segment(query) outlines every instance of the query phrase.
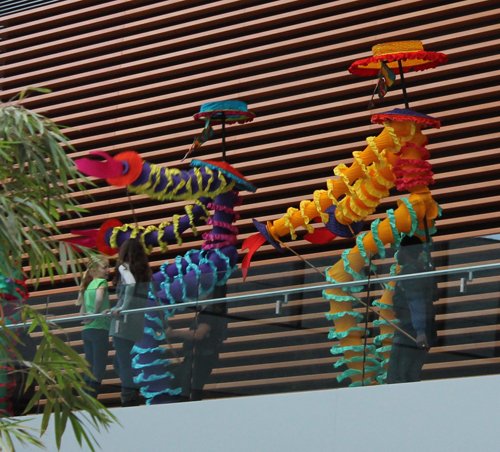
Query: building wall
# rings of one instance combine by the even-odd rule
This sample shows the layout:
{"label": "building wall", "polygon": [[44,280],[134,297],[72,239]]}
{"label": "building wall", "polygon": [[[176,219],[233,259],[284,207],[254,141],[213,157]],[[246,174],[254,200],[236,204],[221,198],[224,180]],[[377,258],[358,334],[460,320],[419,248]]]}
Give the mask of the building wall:
{"label": "building wall", "polygon": [[[257,116],[252,123],[227,127],[228,160],[259,188],[255,194],[245,193],[238,223],[240,242],[255,233],[252,217],[260,221],[275,220],[326,185],[336,164],[352,162],[352,151],[365,149],[365,137],[377,135],[382,127],[370,123],[371,114],[402,106],[403,101],[399,83],[371,110],[366,109],[376,81],[351,75],[347,70],[353,61],[371,55],[371,46],[381,42],[416,39],[423,41],[425,50],[443,52],[450,57],[447,65],[406,76],[411,108],[441,119],[442,129],[426,131],[436,181],[431,190],[445,212],[437,224],[438,268],[454,262],[471,263],[495,261],[497,246],[481,242],[473,253],[462,247],[449,251],[446,241],[500,233],[498,160],[500,96],[498,86],[500,72],[498,28],[500,9],[494,2],[479,0],[451,1],[410,0],[385,2],[349,0],[327,2],[283,0],[272,1],[232,0],[205,2],[192,0],[144,2],[120,0],[108,1],[66,0],[5,16],[1,42],[3,78],[1,99],[6,101],[29,85],[52,89],[52,93],[31,95],[23,104],[52,118],[56,123],[71,127],[66,132],[77,151],[69,153],[74,159],[100,149],[113,155],[132,148],[148,161],[170,167],[187,168],[190,161],[179,162],[202,127],[191,119],[205,101],[243,99]],[[59,223],[64,239],[75,229],[98,228],[108,217],[142,225],[157,225],[182,211],[182,202],[160,204],[140,195],[127,196],[124,190],[97,180],[87,196],[77,192],[76,196],[89,211],[81,217],[65,218]],[[293,254],[278,255],[270,245],[264,245],[257,254],[248,281],[258,287],[261,280],[273,281],[286,271],[296,270],[302,284],[312,281],[310,271]],[[70,275],[52,287],[46,279],[32,295],[42,310],[48,301],[55,316],[74,312],[73,300],[60,295],[76,289]],[[350,239],[338,239],[326,245],[313,245],[303,239],[301,230],[293,248],[309,260],[320,259],[322,268],[338,260],[342,251],[354,245]],[[155,270],[166,260],[202,244],[201,237],[187,233],[183,247],[173,244],[165,255],[156,248],[150,257]],[[220,133],[193,155],[201,159],[220,159]],[[447,300],[457,298],[457,281],[442,285],[441,313],[448,322]],[[315,326],[328,330],[322,314],[328,307],[320,298],[314,302]],[[400,193],[392,192],[364,227],[395,205]],[[288,310],[290,323],[302,319],[307,311]],[[238,273],[230,283],[233,292],[245,290]],[[79,347],[79,326],[66,329]],[[273,304],[258,315],[273,320]],[[495,286],[489,301],[496,304]],[[471,294],[463,306],[475,301]],[[330,364],[321,371],[331,373]]]}
{"label": "building wall", "polygon": [[[119,409],[113,410],[122,426],[113,425],[109,431],[96,436],[103,452],[119,450],[124,452],[162,450],[167,447],[185,452],[196,452],[201,448],[207,452],[303,452],[313,450],[332,452],[371,450],[378,452],[419,452],[423,450],[431,452],[481,450],[487,452],[498,450],[499,435],[496,412],[500,401],[498,393],[499,376],[484,377],[383,386],[267,396]],[[62,441],[61,452],[77,450],[78,445],[71,431],[67,430]],[[51,423],[44,438],[48,450],[55,450]],[[40,419],[36,419],[30,426],[39,426]],[[82,451],[90,450],[83,446]]]}

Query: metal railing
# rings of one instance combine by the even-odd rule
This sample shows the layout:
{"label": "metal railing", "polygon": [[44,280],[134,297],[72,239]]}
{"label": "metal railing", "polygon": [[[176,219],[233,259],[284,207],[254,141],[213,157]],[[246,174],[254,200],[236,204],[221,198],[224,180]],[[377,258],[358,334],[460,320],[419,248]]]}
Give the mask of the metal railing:
{"label": "metal railing", "polygon": [[[339,283],[320,284],[289,289],[283,289],[274,291],[258,292],[248,294],[222,298],[218,298],[165,305],[160,305],[130,310],[122,310],[119,317],[129,314],[144,312],[144,313],[165,310],[209,305],[220,303],[231,303],[255,299],[265,297],[284,297],[284,302],[288,302],[288,296],[293,294],[338,288],[353,287],[394,282],[401,280],[417,279],[442,276],[456,274],[467,274],[467,281],[471,281],[475,272],[500,269],[500,262],[497,263],[482,265],[415,273],[404,275],[371,278]],[[55,324],[94,319],[106,315],[101,314],[90,314],[59,318],[49,321]],[[8,325],[7,328],[14,329],[22,325],[30,326],[32,322],[26,322],[26,324],[16,324]],[[465,284],[465,278],[462,278],[461,287]]]}

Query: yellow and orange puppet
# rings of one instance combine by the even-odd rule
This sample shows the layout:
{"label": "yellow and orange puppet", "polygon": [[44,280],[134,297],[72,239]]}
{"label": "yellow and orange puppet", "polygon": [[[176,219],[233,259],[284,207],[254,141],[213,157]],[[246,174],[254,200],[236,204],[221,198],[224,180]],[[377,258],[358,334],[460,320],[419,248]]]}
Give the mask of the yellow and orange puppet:
{"label": "yellow and orange puppet", "polygon": [[[355,238],[356,246],[344,251],[341,260],[327,270],[326,279],[332,283],[342,283],[364,278],[361,271],[371,261],[369,254],[385,258],[385,245],[398,246],[402,235],[416,235],[426,242],[426,230],[433,232],[435,219],[440,215],[440,208],[432,198],[429,186],[433,181],[426,136],[420,130],[425,127],[440,128],[440,122],[436,119],[407,108],[373,115],[372,122],[385,126],[379,136],[367,138],[367,148],[353,153],[354,161],[350,167],[342,164],[333,169],[336,179],[327,180],[327,189],[314,191],[312,199],[301,201],[299,209],[290,207],[283,217],[265,225],[253,221],[261,235],[250,237],[242,247],[251,249],[244,261],[244,267],[248,268],[251,255],[266,239],[279,250],[280,238],[289,233],[294,240],[297,227],[304,227],[309,233],[304,237],[314,243],[324,243],[338,236]],[[350,378],[353,386],[383,381],[389,357],[394,327],[385,320],[377,320],[376,325],[380,326],[380,335],[375,338],[375,344],[365,348],[363,337],[365,329],[357,325],[362,316],[353,310],[354,292],[360,291],[362,286],[324,290],[324,298],[330,301],[330,311],[325,315],[335,323],[329,337],[340,342],[332,348],[332,353],[345,355],[335,366],[346,365],[347,369],[338,379]],[[401,77],[410,70],[425,70],[447,61],[446,55],[434,52],[425,52],[419,40],[378,45],[373,48],[374,56],[354,63],[349,70],[353,73],[364,76],[377,75],[383,63]],[[389,190],[394,186],[400,191],[410,191],[410,197],[398,199],[398,209],[387,211],[385,220],[372,221],[369,231],[360,234],[365,218],[374,212],[382,199],[389,195]],[[394,319],[392,308],[393,284],[387,284],[382,297],[374,303],[386,319]],[[319,217],[327,229],[314,229],[309,222]]]}

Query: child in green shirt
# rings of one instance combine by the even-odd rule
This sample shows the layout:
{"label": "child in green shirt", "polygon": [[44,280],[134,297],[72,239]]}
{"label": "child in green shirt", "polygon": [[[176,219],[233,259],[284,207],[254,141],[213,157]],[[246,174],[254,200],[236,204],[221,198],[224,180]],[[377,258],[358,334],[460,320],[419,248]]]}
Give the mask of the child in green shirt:
{"label": "child in green shirt", "polygon": [[[93,320],[83,321],[84,325],[82,335],[84,346],[85,357],[95,378],[94,380],[87,376],[84,377],[86,383],[89,387],[88,393],[97,398],[100,386],[105,373],[109,346],[109,338],[110,318],[106,317],[100,317]],[[84,276],[81,286],[77,304],[81,304],[80,314],[97,314],[109,309],[110,305],[107,279],[109,275],[109,261],[103,257],[98,257],[89,261],[88,268]]]}

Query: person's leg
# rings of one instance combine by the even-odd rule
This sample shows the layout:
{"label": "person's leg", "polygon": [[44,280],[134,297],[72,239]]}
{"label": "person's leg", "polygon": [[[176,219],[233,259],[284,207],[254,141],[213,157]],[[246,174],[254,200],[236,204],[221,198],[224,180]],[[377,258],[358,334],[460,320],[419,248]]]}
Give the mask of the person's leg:
{"label": "person's leg", "polygon": [[203,396],[203,389],[207,381],[211,374],[215,364],[217,362],[219,354],[214,352],[214,353],[201,354],[199,353],[195,355],[192,372],[193,372],[191,386],[191,400],[201,400]]}
{"label": "person's leg", "polygon": [[393,342],[390,355],[387,376],[387,384],[403,383],[406,382],[406,370],[408,366],[408,348],[406,336],[397,329],[394,334]]}
{"label": "person's leg", "polygon": [[90,370],[96,379],[92,379],[87,376],[84,377],[87,384],[91,389],[90,395],[97,397],[98,392],[105,373],[109,346],[109,334],[107,330],[101,329],[87,329],[82,331],[82,336],[84,340],[84,347],[86,358],[90,365]]}
{"label": "person's leg", "polygon": [[100,386],[105,374],[108,354],[109,346],[109,334],[108,330],[100,329],[96,329],[94,334],[95,340],[93,344],[93,374],[96,380],[92,382],[91,387],[98,393]]}
{"label": "person's leg", "polygon": [[116,342],[116,338],[113,338],[113,348],[115,349],[115,353],[113,359],[113,366],[116,373],[121,380],[121,376],[120,363],[118,358],[118,354]]}
{"label": "person's leg", "polygon": [[122,385],[122,405],[125,406],[138,405],[138,389],[133,380],[133,374],[131,362],[131,352],[135,342],[129,340],[116,337],[114,337],[114,347],[116,351],[115,358],[118,368],[115,364],[115,369],[119,375]]}
{"label": "person's leg", "polygon": [[406,371],[405,377],[407,382],[419,382],[421,379],[421,374],[422,368],[425,363],[427,359],[428,351],[412,348],[408,354],[409,360]]}
{"label": "person's leg", "polygon": [[170,383],[171,387],[173,390],[181,388],[181,392],[180,394],[179,401],[184,400],[189,400],[190,393],[191,387],[191,382],[193,361],[193,357],[192,353],[185,356],[183,361],[172,373],[174,377]]}
{"label": "person's leg", "polygon": [[[89,371],[93,374],[94,353],[94,349],[93,334],[92,329],[83,329],[82,332],[82,336],[84,348],[85,358],[89,365]],[[84,381],[90,389],[85,392],[95,397],[98,395],[93,387],[91,383],[96,381],[87,375],[84,375]]]}
{"label": "person's leg", "polygon": [[426,361],[428,352],[418,349],[413,345],[407,344],[403,342],[404,338],[397,337],[401,334],[397,331],[394,337],[394,342],[392,346],[388,369],[387,380],[388,384],[420,381],[421,377],[421,369]]}
{"label": "person's leg", "polygon": [[402,361],[404,358],[402,354],[402,349],[401,345],[397,343],[393,343],[392,345],[389,362],[387,376],[387,384],[391,384],[400,383],[404,382],[404,378],[402,370],[403,365]]}

